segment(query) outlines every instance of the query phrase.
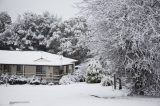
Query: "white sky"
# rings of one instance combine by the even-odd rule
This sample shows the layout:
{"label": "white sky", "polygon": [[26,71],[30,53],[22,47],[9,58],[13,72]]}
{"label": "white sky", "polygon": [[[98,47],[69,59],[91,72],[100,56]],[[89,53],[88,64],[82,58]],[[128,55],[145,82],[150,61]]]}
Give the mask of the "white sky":
{"label": "white sky", "polygon": [[42,12],[48,11],[52,14],[59,16],[57,17],[62,17],[62,19],[69,19],[69,18],[77,16],[78,10],[78,9],[74,7],[74,3],[78,2],[79,1],[81,0],[0,0],[0,12],[2,11],[6,11],[11,16],[13,21],[15,20],[18,14],[21,14],[27,11],[32,12],[39,14],[44,13]]}

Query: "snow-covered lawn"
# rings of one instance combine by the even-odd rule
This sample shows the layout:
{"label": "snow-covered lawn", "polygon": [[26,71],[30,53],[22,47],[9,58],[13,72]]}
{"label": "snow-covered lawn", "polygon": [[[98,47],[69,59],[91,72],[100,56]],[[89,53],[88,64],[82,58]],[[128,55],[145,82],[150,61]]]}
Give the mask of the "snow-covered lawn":
{"label": "snow-covered lawn", "polygon": [[101,85],[97,84],[96,84],[76,83],[78,84],[64,85],[55,85],[51,86],[47,85],[36,85],[38,86],[32,85],[8,85],[7,87],[4,85],[0,85],[0,106],[6,106],[10,105],[17,106],[160,106],[160,98],[140,97],[127,97],[125,91],[113,90],[112,87],[102,87]]}

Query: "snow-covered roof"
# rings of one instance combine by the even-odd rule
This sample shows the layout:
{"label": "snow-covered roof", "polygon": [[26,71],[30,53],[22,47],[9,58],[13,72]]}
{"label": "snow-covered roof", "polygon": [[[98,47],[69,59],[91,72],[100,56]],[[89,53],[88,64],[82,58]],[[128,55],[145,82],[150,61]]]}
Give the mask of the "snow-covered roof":
{"label": "snow-covered roof", "polygon": [[44,65],[55,66],[59,66],[63,65],[72,64],[76,62],[77,60],[72,59],[64,57],[60,55],[53,54],[41,51],[12,51],[4,50],[0,50],[0,64],[15,64],[32,65]]}

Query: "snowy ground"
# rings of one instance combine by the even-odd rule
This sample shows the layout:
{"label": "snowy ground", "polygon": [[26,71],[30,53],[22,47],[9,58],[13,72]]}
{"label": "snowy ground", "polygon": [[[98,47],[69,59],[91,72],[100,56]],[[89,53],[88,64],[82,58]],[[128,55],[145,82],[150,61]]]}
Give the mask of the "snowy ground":
{"label": "snowy ground", "polygon": [[126,97],[126,93],[123,92],[125,91],[120,91],[118,90],[116,91],[111,88],[113,87],[103,87],[98,84],[94,84],[78,83],[79,84],[63,85],[55,85],[51,86],[47,85],[40,85],[34,86],[36,85],[8,85],[7,87],[4,85],[0,85],[0,106],[7,106],[11,105],[16,106],[160,106],[160,98],[140,97]]}

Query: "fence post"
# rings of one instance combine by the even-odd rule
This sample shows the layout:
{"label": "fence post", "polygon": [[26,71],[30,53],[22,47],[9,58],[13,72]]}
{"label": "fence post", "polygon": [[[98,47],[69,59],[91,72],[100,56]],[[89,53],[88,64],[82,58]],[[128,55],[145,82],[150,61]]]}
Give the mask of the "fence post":
{"label": "fence post", "polygon": [[114,89],[116,89],[116,75],[114,73]]}
{"label": "fence post", "polygon": [[119,90],[123,89],[122,88],[122,83],[120,77],[119,79]]}

